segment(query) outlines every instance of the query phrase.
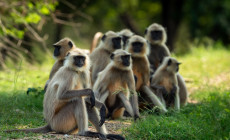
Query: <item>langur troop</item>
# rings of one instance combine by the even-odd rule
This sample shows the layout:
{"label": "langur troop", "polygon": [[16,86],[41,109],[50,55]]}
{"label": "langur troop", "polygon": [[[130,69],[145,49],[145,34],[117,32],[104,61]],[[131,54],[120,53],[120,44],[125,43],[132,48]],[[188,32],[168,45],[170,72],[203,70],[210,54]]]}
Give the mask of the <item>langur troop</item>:
{"label": "langur troop", "polygon": [[[43,103],[43,114],[47,125],[39,128],[7,130],[6,132],[19,131],[39,133],[44,133],[53,132],[65,134],[75,134],[83,136],[94,137],[102,139],[126,139],[120,135],[110,134],[107,131],[104,123],[106,119],[117,119],[126,116],[131,116],[135,120],[140,119],[140,115],[139,110],[152,109],[157,109],[158,112],[167,113],[169,108],[173,108],[179,111],[181,106],[186,105],[188,93],[183,77],[178,73],[180,62],[170,56],[170,52],[166,44],[167,37],[165,29],[160,25],[155,23],[146,28],[144,37],[135,34],[127,29],[122,30],[118,32],[110,31],[103,34],[99,32],[95,35],[89,55],[84,50],[77,48],[71,39],[65,38],[54,44],[54,55],[56,61],[51,70],[49,78],[46,83],[44,88],[45,92]],[[97,132],[88,131],[88,121],[90,121],[95,128]]]}

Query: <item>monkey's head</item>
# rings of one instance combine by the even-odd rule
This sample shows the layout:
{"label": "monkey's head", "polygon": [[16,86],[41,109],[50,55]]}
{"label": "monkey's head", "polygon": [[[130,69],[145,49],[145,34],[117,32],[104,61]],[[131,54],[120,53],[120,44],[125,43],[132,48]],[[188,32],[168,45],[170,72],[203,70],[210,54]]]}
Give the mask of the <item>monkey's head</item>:
{"label": "monkey's head", "polygon": [[68,38],[63,38],[65,39],[62,39],[56,43],[54,44],[53,45],[55,49],[54,48],[54,52],[53,54],[55,58],[60,59],[64,59],[66,55],[71,49],[75,48],[75,46],[72,40]]}
{"label": "monkey's head", "polygon": [[128,29],[125,29],[121,30],[119,33],[118,31],[118,36],[119,34],[122,38],[123,44],[124,47],[122,48],[125,49],[125,47],[129,38],[134,35],[134,33]]}
{"label": "monkey's head", "polygon": [[90,66],[90,60],[87,54],[84,53],[77,49],[73,49],[75,50],[71,50],[66,56],[66,59],[64,65],[76,71],[82,71],[89,70]]}
{"label": "monkey's head", "polygon": [[110,52],[113,52],[118,49],[121,49],[123,44],[122,39],[118,34],[112,31],[109,31],[107,32],[102,36],[101,41],[101,45],[99,45]]}
{"label": "monkey's head", "polygon": [[163,26],[159,24],[155,23],[151,24],[147,29],[146,27],[145,33],[145,37],[148,41],[149,42],[152,44],[162,44],[166,43],[167,37],[166,32]]}
{"label": "monkey's head", "polygon": [[169,57],[165,57],[162,64],[163,65],[165,66],[167,71],[174,73],[177,73],[179,70],[179,65],[182,64],[175,59],[176,58]]}
{"label": "monkey's head", "polygon": [[126,48],[127,51],[133,55],[131,56],[138,57],[142,57],[149,54],[149,48],[146,40],[142,37],[138,35],[135,35],[131,37],[128,42]]}
{"label": "monkey's head", "polygon": [[117,50],[111,54],[110,58],[112,59],[113,66],[119,69],[126,70],[130,70],[132,67],[132,63],[131,54],[125,51],[120,49],[121,50]]}

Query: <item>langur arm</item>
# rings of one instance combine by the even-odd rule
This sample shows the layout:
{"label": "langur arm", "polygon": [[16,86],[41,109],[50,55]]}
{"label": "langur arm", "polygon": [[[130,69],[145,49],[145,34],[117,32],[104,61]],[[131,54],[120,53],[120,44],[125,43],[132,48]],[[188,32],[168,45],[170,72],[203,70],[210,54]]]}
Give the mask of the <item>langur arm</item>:
{"label": "langur arm", "polygon": [[133,109],[135,121],[138,117],[139,119],[140,114],[139,113],[138,100],[138,96],[135,89],[135,82],[133,72],[130,72],[128,76],[130,77],[128,79],[127,77],[127,82],[129,90],[131,94],[130,96],[131,96],[130,98],[132,107]]}
{"label": "langur arm", "polygon": [[[168,97],[169,94],[168,93],[165,87],[162,86],[160,85],[153,84],[151,86],[152,89],[155,90],[158,93],[162,94],[163,98],[167,100],[169,98],[170,99],[170,97]],[[172,95],[170,94],[170,95]],[[173,98],[173,99],[175,99]],[[175,94],[174,94],[175,95]]]}
{"label": "langur arm", "polygon": [[[100,115],[101,119],[99,123],[100,128],[103,124],[104,124],[106,116],[106,109],[105,105],[96,99],[95,100],[95,107],[99,109],[100,107]],[[85,101],[90,104],[91,104],[91,102],[89,98],[85,98]]]}
{"label": "langur arm", "polygon": [[[133,117],[134,117],[133,110],[131,105],[129,101],[126,97],[123,92],[119,92],[117,95],[121,100],[123,104],[123,105],[128,113]],[[136,119],[135,117],[134,119]]]}
{"label": "langur arm", "polygon": [[158,98],[150,89],[148,86],[142,86],[142,89],[141,89],[143,92],[144,93],[149,97],[153,104],[157,106],[161,109],[162,109],[162,110],[165,114],[167,111],[167,110],[160,100]]}
{"label": "langur arm", "polygon": [[179,92],[179,87],[178,87],[174,85],[173,84],[173,88],[170,93],[170,96],[173,96],[169,98],[172,99],[174,102],[174,106],[176,110],[180,110],[180,105]]}
{"label": "langur arm", "polygon": [[71,90],[65,91],[61,93],[58,94],[58,99],[61,100],[70,100],[78,97],[89,96],[90,96],[91,106],[93,107],[95,104],[95,99],[94,92],[90,89],[83,89],[81,90]]}

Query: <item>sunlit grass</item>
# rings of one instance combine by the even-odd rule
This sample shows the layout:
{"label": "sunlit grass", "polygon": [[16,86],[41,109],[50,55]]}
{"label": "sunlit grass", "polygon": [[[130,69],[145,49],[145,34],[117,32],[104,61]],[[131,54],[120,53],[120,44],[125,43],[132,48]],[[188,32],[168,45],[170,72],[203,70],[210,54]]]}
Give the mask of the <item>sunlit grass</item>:
{"label": "sunlit grass", "polygon": [[216,49],[206,48],[193,48],[191,53],[180,57],[176,57],[179,61],[183,63],[180,68],[180,72],[188,82],[187,81],[187,85],[190,93],[190,99],[195,100],[198,104],[193,104],[189,103],[187,106],[182,108],[180,112],[175,112],[171,110],[168,114],[164,115],[152,115],[146,114],[146,117],[137,123],[134,123],[130,128],[124,129],[124,133],[128,139],[197,139],[230,139],[230,126],[227,124],[230,124],[230,108],[229,110],[230,102],[230,51],[220,48]]}

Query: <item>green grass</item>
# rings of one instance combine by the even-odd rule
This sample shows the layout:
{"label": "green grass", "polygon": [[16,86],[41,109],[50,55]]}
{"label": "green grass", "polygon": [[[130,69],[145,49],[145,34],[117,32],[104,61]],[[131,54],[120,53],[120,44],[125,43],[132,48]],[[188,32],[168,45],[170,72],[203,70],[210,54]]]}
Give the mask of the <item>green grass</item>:
{"label": "green grass", "polygon": [[[188,82],[187,85],[190,92],[190,99],[199,103],[191,104],[191,103],[182,108],[180,112],[175,112],[171,109],[168,114],[163,115],[149,114],[146,112],[142,114],[143,119],[131,125],[133,126],[123,129],[123,133],[127,139],[230,139],[230,75],[230,51],[220,48],[213,49],[212,48],[193,48],[190,53],[176,58],[183,63],[180,68],[180,72]],[[42,89],[47,79],[51,68],[54,61],[48,57],[51,60],[46,63],[47,64],[32,66],[23,62],[17,64],[9,70],[0,73],[0,139],[19,138],[38,136],[38,134],[13,133],[9,134],[3,132],[4,130],[16,128],[29,128],[41,126],[45,124],[42,114],[42,106],[43,94],[38,94]],[[38,92],[31,92],[28,96],[26,92],[28,88],[33,88],[38,89]]]}
{"label": "green grass", "polygon": [[182,62],[182,64],[180,68],[180,72],[185,78],[188,82],[187,84],[190,94],[189,98],[198,103],[194,104],[190,103],[186,106],[182,108],[180,112],[176,112],[171,109],[168,114],[162,115],[158,115],[154,114],[150,115],[146,112],[144,113],[146,117],[136,123],[133,123],[130,127],[123,130],[124,135],[129,139],[178,139],[192,139],[230,139],[230,78],[230,51],[220,48],[215,49],[207,48],[202,48],[193,48],[191,53],[183,56],[177,57],[178,60]]}

